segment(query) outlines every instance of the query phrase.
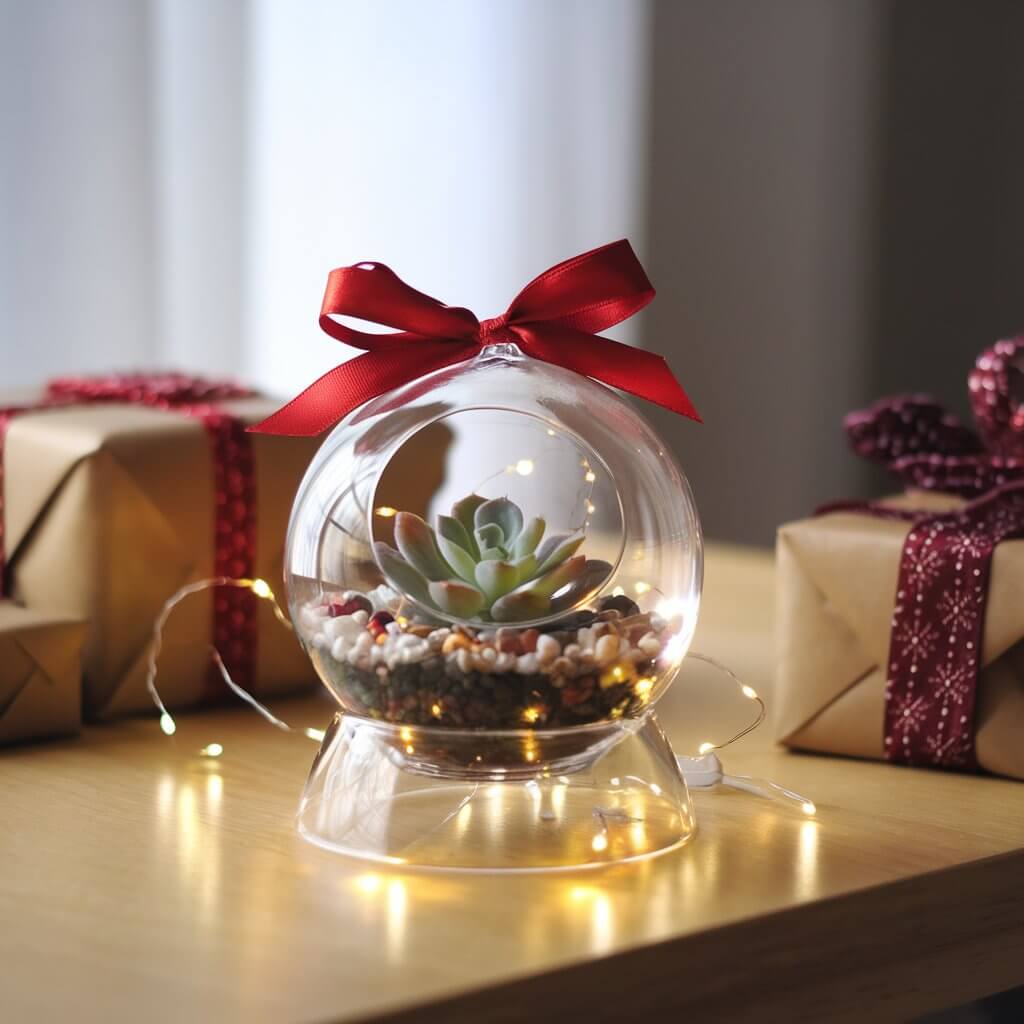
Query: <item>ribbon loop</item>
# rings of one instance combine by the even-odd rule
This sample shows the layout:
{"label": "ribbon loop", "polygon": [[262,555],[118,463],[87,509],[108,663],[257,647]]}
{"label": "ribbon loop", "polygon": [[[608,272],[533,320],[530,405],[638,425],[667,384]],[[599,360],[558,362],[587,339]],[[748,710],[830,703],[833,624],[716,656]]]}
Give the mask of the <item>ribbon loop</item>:
{"label": "ribbon loop", "polygon": [[1003,484],[1024,479],[1024,405],[1014,396],[1012,385],[1024,355],[1024,335],[1000,341],[980,354],[968,378],[968,390],[978,431],[964,425],[935,400],[926,395],[905,395],[884,399],[865,410],[854,412],[845,417],[844,424],[850,443],[858,455],[879,463],[895,473],[906,486],[952,493],[967,497],[980,496]]}
{"label": "ribbon loop", "polygon": [[[382,263],[361,263],[330,272],[319,321],[325,333],[366,353],[331,370],[252,431],[309,437],[323,432],[366,401],[427,374],[462,361],[489,343],[514,342],[529,356],[570,369],[653,402],[700,422],[699,415],[662,357],[626,346],[595,334],[635,314],[654,297],[655,292],[627,240],[621,240],[569,259],[538,276],[518,294],[504,314],[481,322],[469,309],[449,306],[412,288]],[[396,333],[378,334],[359,330],[337,320],[343,315],[393,328]]]}
{"label": "ribbon loop", "polygon": [[1024,403],[1014,393],[1014,384],[1024,380],[1024,335],[1013,338],[1001,340],[991,349],[982,353],[969,377],[968,386],[973,414],[987,446],[993,453],[1024,458]]}

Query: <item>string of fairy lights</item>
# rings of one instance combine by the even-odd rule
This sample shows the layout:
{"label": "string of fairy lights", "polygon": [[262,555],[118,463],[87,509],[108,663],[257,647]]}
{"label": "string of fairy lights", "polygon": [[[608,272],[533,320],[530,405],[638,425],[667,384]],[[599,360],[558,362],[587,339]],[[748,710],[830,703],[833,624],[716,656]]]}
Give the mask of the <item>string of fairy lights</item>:
{"label": "string of fairy lights", "polygon": [[[709,665],[721,672],[738,688],[743,697],[757,705],[757,712],[753,720],[727,739],[718,743],[707,741],[699,746],[699,756],[677,756],[677,761],[689,789],[709,789],[720,785],[770,799],[780,799],[798,807],[805,816],[815,816],[818,810],[813,802],[800,794],[769,780],[725,773],[717,753],[751,733],[763,723],[766,717],[766,705],[760,695],[726,666],[710,656],[690,651],[685,656]],[[156,682],[164,629],[174,608],[189,596],[217,587],[230,587],[246,589],[259,599],[270,603],[277,621],[291,631],[293,627],[269,585],[264,579],[234,578],[220,576],[202,579],[183,586],[164,605],[155,622],[147,666],[146,687],[159,713],[159,725],[164,735],[173,736],[177,729],[175,720],[161,698]],[[323,742],[324,730],[294,727],[277,716],[233,679],[216,647],[211,645],[211,655],[226,686],[274,727],[284,732],[300,734],[317,742]],[[203,757],[218,758],[226,752],[222,743],[215,741],[207,744],[197,752]],[[594,839],[596,853],[602,851],[607,845],[607,821],[601,818],[601,827]],[[411,740],[411,732],[406,726],[403,730],[403,740]],[[616,812],[604,811],[605,817]]]}

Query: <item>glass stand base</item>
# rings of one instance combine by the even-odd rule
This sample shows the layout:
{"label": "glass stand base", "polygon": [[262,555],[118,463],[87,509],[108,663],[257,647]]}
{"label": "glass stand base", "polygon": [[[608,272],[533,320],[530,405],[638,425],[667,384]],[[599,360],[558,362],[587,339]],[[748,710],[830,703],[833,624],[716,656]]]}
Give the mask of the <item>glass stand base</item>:
{"label": "glass stand base", "polygon": [[[498,733],[399,727],[337,713],[309,775],[298,812],[297,827],[303,838],[328,849],[363,859],[428,869],[527,871],[594,867],[657,855],[679,847],[694,835],[695,823],[687,789],[670,746],[653,712],[640,721],[619,721],[592,730],[582,748],[574,730],[552,735],[524,730]],[[577,737],[571,756],[565,755],[566,733]],[[428,761],[423,750],[439,750]]]}

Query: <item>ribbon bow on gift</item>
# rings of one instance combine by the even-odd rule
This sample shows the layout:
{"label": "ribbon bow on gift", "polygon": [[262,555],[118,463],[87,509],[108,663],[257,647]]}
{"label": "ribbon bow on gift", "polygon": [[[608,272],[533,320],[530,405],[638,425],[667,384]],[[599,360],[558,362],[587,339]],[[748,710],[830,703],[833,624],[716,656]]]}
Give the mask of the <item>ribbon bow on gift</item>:
{"label": "ribbon bow on gift", "polygon": [[880,464],[897,474],[907,486],[952,493],[967,497],[981,495],[1011,481],[1024,479],[1024,406],[1013,395],[1014,376],[1022,377],[1019,361],[1024,360],[1024,336],[1001,341],[980,355],[968,379],[969,396],[978,431],[971,430],[929,396],[917,395],[884,399],[867,410],[851,413],[843,423],[856,453]]}
{"label": "ribbon bow on gift", "polygon": [[[501,316],[481,321],[469,310],[446,305],[410,287],[384,264],[369,262],[332,270],[329,275],[319,321],[322,329],[336,339],[364,350],[365,354],[337,366],[252,430],[264,433],[309,436],[323,432],[366,401],[440,369],[468,359],[487,345],[511,341],[530,357],[558,365],[626,391],[698,421],[698,413],[661,356],[612,341],[597,334],[641,310],[656,294],[627,240],[621,240],[580,255],[547,270],[526,286]],[[397,333],[378,334],[357,330],[337,320],[343,315],[397,329]]]}
{"label": "ribbon bow on gift", "polygon": [[959,495],[970,500],[953,510],[941,513],[899,510],[878,503],[847,503],[830,506],[820,511],[859,511],[882,517],[907,520],[912,523],[901,554],[888,658],[883,739],[888,760],[899,763],[978,770],[975,743],[977,694],[991,562],[997,544],[1024,536],[1024,407],[1013,395],[1012,383],[1024,352],[1024,336],[999,342],[980,356],[967,382],[978,432],[970,430],[928,396],[899,396],[847,416],[844,424],[856,452],[893,470],[907,486]]}

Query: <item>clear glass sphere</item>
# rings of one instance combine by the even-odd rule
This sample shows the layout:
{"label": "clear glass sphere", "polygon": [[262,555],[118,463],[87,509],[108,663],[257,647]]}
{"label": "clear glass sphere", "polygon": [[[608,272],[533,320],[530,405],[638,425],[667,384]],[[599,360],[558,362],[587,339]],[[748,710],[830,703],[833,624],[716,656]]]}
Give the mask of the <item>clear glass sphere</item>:
{"label": "clear glass sphere", "polygon": [[702,580],[702,537],[689,485],[668,449],[635,409],[610,389],[576,373],[526,357],[513,345],[494,345],[473,358],[383,395],[350,414],[327,438],[305,476],[292,511],[285,560],[289,607],[298,635],[322,680],[347,712],[398,726],[396,744],[414,728],[427,770],[444,768],[444,742],[422,743],[422,737],[490,730],[529,764],[530,737],[563,736],[568,728],[642,719],[669,685],[687,651],[696,624]]}

